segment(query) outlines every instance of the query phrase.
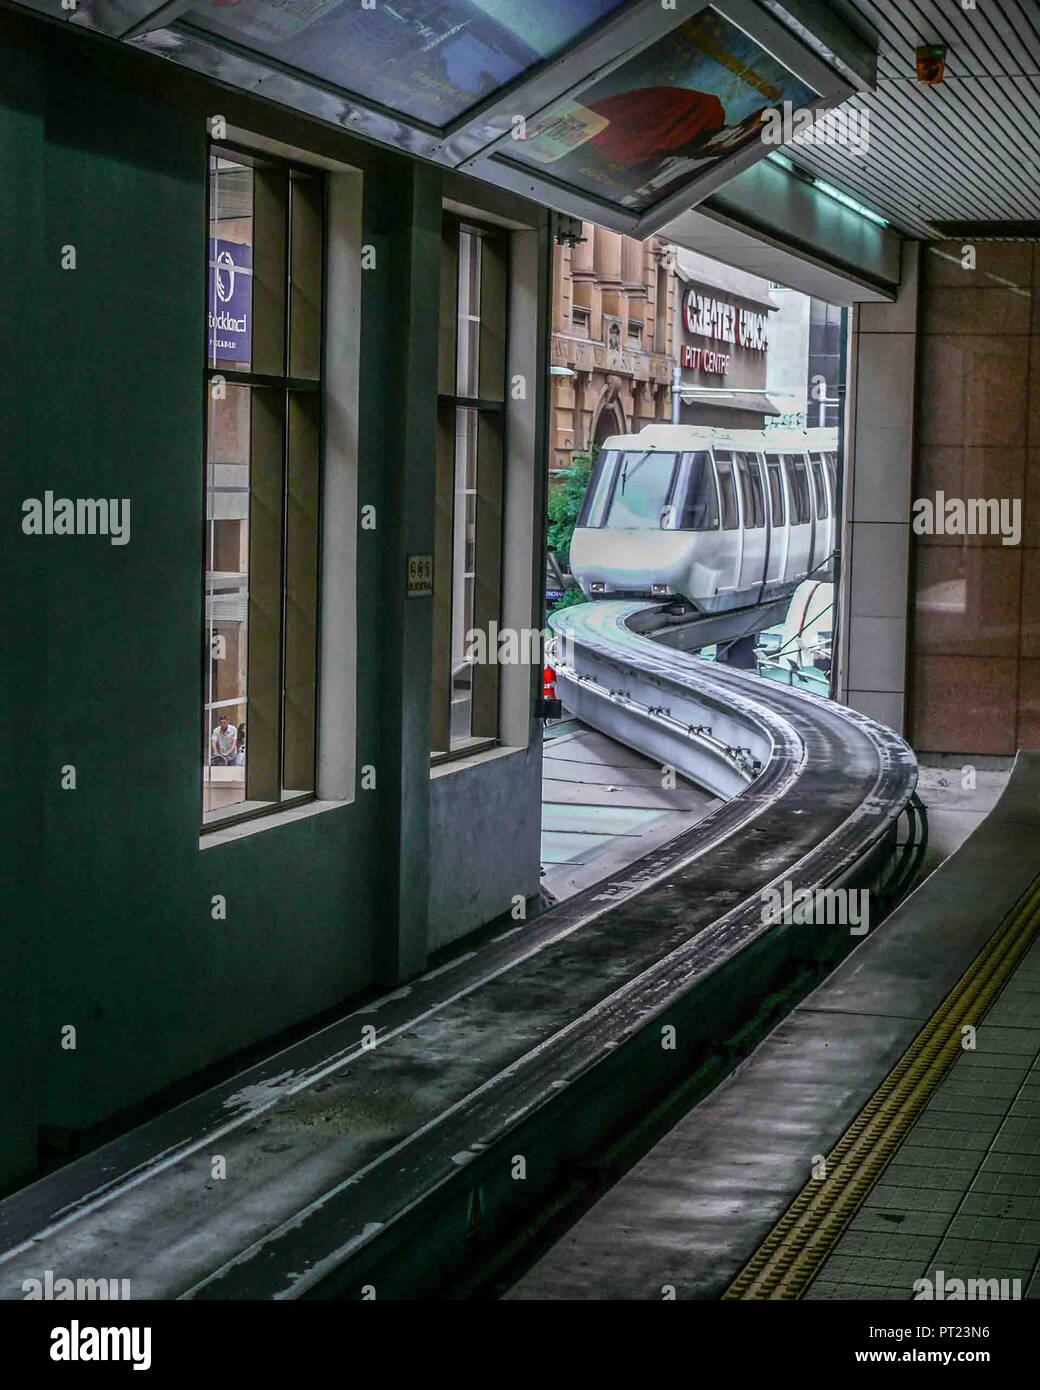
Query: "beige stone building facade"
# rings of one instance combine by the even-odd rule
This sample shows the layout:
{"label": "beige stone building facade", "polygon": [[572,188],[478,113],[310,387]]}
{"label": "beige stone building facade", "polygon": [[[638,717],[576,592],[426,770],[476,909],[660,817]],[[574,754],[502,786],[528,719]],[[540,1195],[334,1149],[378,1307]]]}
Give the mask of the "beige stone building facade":
{"label": "beige stone building facade", "polygon": [[671,420],[676,280],[674,250],[654,238],[641,242],[587,222],[583,224],[583,240],[575,247],[557,246],[554,265],[551,360],[553,375],[550,471],[554,473],[569,466],[575,454],[589,451],[612,434],[636,432],[649,422]]}

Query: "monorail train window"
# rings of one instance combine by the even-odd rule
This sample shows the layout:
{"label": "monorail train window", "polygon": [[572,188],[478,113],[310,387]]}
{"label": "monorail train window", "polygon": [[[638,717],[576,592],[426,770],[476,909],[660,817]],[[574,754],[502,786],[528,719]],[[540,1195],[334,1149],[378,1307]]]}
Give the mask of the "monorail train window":
{"label": "monorail train window", "polygon": [[616,450],[600,450],[594,466],[591,478],[584,497],[576,525],[585,528],[594,528],[603,526],[606,507],[610,493],[610,487],[618,454]]}
{"label": "monorail train window", "polygon": [[685,456],[687,463],[684,481],[680,486],[679,494],[683,499],[679,530],[702,530],[717,529],[719,525],[719,511],[714,476],[710,466],[710,456],[705,450]]}
{"label": "monorail train window", "polygon": [[764,527],[766,519],[764,493],[760,465],[757,459],[753,457],[747,457],[747,469],[750,486],[753,512],[752,529]]}
{"label": "monorail train window", "polygon": [[818,519],[826,519],[829,514],[827,498],[827,482],[823,471],[823,467],[818,456],[810,456],[816,501]]}
{"label": "monorail train window", "polygon": [[673,479],[676,469],[677,455],[673,452],[647,450],[622,451],[615,471],[607,518],[607,525],[613,529],[657,529],[661,526],[671,499]]}
{"label": "monorail train window", "polygon": [[747,463],[745,455],[737,453],[733,457],[740,490],[745,529],[750,529],[754,526],[753,509],[748,478]]}
{"label": "monorail train window", "polygon": [[771,516],[773,526],[777,527],[785,525],[785,510],[783,488],[779,459],[775,456],[766,455],[767,473],[771,504]]}
{"label": "monorail train window", "polygon": [[722,508],[722,529],[731,530],[739,529],[739,517],[736,488],[730,454],[716,455],[716,464]]}
{"label": "monorail train window", "polygon": [[745,529],[757,529],[765,526],[765,513],[761,479],[757,460],[738,452],[734,456],[739,480],[742,500]]}
{"label": "monorail train window", "polygon": [[799,525],[809,523],[812,517],[810,494],[805,462],[800,458],[785,458],[784,463],[787,474],[788,488],[790,493],[792,510],[791,525]]}
{"label": "monorail train window", "polygon": [[825,452],[823,456],[827,477],[829,478],[831,495],[835,502],[835,506],[837,506],[837,476],[836,455],[830,452]]}

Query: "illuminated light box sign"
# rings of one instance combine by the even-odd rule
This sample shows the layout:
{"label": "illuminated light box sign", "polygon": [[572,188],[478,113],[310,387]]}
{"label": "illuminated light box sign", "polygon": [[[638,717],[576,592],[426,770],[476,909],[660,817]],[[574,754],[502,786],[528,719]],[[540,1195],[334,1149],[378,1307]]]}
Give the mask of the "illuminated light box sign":
{"label": "illuminated light box sign", "polygon": [[189,24],[217,34],[409,116],[442,127],[523,73],[571,45],[586,29],[619,8],[624,0],[384,0],[368,9],[357,0],[206,0],[184,15]]}
{"label": "illuminated light box sign", "polygon": [[789,100],[797,110],[813,105],[820,96],[721,14],[708,8],[542,118],[510,156],[514,160],[545,167],[558,179],[635,211],[645,211],[676,186],[707,170],[735,152],[758,140],[767,112]]}
{"label": "illuminated light box sign", "polygon": [[248,364],[251,359],[251,331],[252,247],[212,237],[209,242],[209,272],[207,306],[208,329],[207,354],[210,361],[231,361]]}

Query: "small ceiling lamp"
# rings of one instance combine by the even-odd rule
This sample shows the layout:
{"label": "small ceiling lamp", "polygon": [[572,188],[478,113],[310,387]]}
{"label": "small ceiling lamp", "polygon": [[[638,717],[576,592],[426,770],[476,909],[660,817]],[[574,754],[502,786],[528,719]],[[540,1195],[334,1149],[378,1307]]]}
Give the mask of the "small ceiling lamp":
{"label": "small ceiling lamp", "polygon": [[946,46],[941,44],[931,44],[915,48],[916,70],[917,78],[920,82],[932,85],[940,84],[944,74],[947,50]]}

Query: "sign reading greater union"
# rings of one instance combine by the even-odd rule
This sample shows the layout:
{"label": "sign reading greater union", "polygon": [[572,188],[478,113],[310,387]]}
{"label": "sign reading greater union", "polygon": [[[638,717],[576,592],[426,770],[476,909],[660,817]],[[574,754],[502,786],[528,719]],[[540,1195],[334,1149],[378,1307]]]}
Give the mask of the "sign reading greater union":
{"label": "sign reading greater union", "polygon": [[210,239],[209,246],[208,322],[208,356],[210,361],[229,361],[249,363],[251,351],[251,322],[252,250],[250,246],[218,239]]}
{"label": "sign reading greater union", "polygon": [[765,352],[768,346],[767,315],[689,290],[684,301],[684,323],[688,333],[720,341],[729,342],[751,350]]}
{"label": "sign reading greater union", "polygon": [[407,598],[432,595],[433,590],[433,557],[430,553],[423,555],[408,555],[407,560]]}

